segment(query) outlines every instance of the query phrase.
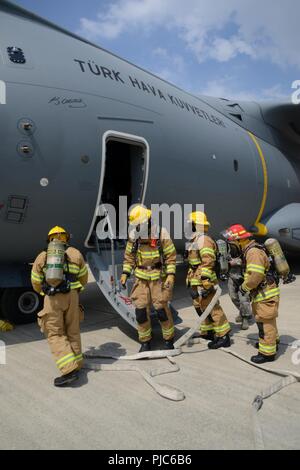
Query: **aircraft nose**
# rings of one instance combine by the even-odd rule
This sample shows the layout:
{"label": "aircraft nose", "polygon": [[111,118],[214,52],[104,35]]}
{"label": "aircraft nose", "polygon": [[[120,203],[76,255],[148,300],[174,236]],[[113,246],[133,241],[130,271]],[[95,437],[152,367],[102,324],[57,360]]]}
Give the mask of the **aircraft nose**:
{"label": "aircraft nose", "polygon": [[268,237],[272,237],[277,238],[280,242],[287,250],[290,249],[292,250],[300,248],[300,203],[292,203],[282,208],[278,211],[273,214],[265,223],[268,229]]}

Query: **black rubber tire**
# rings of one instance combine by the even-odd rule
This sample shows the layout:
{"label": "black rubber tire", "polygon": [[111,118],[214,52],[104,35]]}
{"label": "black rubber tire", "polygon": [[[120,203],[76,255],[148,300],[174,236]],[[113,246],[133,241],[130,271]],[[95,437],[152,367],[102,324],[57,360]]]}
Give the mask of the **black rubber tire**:
{"label": "black rubber tire", "polygon": [[42,309],[43,303],[43,299],[30,288],[8,288],[4,290],[0,300],[0,311],[3,318],[17,325],[31,323],[37,321],[37,313]]}

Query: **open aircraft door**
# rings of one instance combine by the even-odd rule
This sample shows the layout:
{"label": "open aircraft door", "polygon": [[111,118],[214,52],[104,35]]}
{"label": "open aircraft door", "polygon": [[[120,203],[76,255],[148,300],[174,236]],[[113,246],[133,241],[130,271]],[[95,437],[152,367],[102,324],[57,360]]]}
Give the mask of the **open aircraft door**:
{"label": "open aircraft door", "polygon": [[[88,264],[101,291],[119,315],[136,329],[135,310],[129,297],[133,282],[133,277],[127,281],[127,289],[123,289],[119,282],[122,271],[123,258],[127,240],[127,209],[132,205],[144,202],[147,184],[149,163],[149,146],[144,138],[113,131],[109,131],[104,134],[102,144],[102,163],[98,198],[95,213],[86,242],[86,247],[94,249],[87,254]],[[106,213],[105,208],[109,205],[115,207],[115,215],[114,226],[109,217],[109,209]],[[127,197],[127,203],[124,208],[120,207],[120,197]],[[106,234],[105,240],[102,233],[105,228]],[[99,216],[99,206],[103,207]],[[121,224],[125,229],[125,234],[121,229]],[[101,223],[105,218],[105,224]]]}
{"label": "open aircraft door", "polygon": [[129,297],[129,293],[132,287],[133,279],[128,280],[126,289],[122,288],[119,281],[122,271],[122,267],[125,245],[124,241],[115,240],[112,235],[110,239],[103,241],[97,240],[97,252],[88,252],[87,259],[88,263],[97,284],[104,295],[119,315],[136,329],[137,325],[135,317],[135,310]]}
{"label": "open aircraft door", "polygon": [[[126,289],[122,288],[119,281],[122,271],[124,253],[127,241],[127,207],[124,209],[120,208],[119,200],[120,196],[126,196],[128,209],[132,205],[144,202],[148,178],[149,158],[149,145],[143,138],[112,131],[108,131],[103,137],[103,149],[101,175],[98,199],[95,213],[89,234],[86,241],[87,248],[92,248],[87,255],[88,264],[101,291],[119,315],[133,327],[137,328],[134,308],[129,297],[133,283],[133,278],[128,279]],[[109,217],[108,205],[115,207],[115,214],[114,227]],[[170,306],[175,320],[178,313]],[[126,227],[126,233],[121,233],[121,225]],[[106,234],[104,239],[104,228]],[[101,209],[99,214],[100,205]]]}

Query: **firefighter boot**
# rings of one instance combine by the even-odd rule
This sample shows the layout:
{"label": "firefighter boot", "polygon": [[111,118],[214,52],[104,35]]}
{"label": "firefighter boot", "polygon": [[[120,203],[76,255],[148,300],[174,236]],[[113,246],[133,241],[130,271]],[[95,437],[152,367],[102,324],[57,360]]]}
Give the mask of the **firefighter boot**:
{"label": "firefighter boot", "polygon": [[241,329],[244,330],[248,330],[249,328],[249,322],[248,318],[244,317],[242,318],[242,322]]}
{"label": "firefighter boot", "polygon": [[174,344],[173,339],[169,340],[165,340],[165,342],[164,340],[165,350],[173,350],[174,348]]}
{"label": "firefighter boot", "polygon": [[200,334],[199,338],[204,339],[209,341],[213,341],[215,340],[215,336],[214,331],[210,330],[212,331],[209,331],[205,334]]}
{"label": "firefighter boot", "polygon": [[73,371],[65,375],[58,377],[54,379],[54,385],[57,387],[61,387],[66,386],[77,380],[79,377],[79,371],[77,370],[73,370]]}
{"label": "firefighter boot", "polygon": [[152,351],[151,350],[151,345],[150,341],[146,342],[141,343],[141,347],[140,348],[139,353],[146,352]]}
{"label": "firefighter boot", "polygon": [[229,348],[231,345],[230,335],[227,333],[225,336],[221,337],[217,337],[212,341],[209,343],[208,344],[208,348],[211,349],[218,349],[223,347],[225,348]]}
{"label": "firefighter boot", "polygon": [[258,353],[258,355],[254,356],[251,357],[251,362],[255,363],[256,364],[263,364],[267,362],[273,362],[275,359],[275,355],[269,356],[262,355],[261,353]]}

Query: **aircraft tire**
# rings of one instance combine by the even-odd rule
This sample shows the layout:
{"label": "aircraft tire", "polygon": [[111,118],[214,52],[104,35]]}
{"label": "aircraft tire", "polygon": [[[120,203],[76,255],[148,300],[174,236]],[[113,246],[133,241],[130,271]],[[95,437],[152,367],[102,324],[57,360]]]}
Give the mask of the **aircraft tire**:
{"label": "aircraft tire", "polygon": [[8,288],[3,290],[0,300],[0,311],[3,318],[16,325],[32,323],[36,321],[38,312],[42,309],[43,299],[39,295],[29,288]]}

